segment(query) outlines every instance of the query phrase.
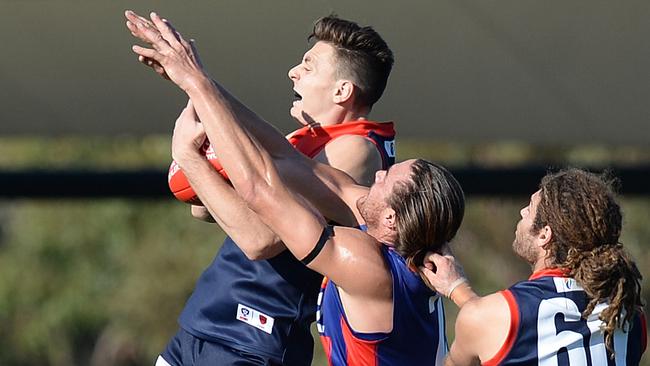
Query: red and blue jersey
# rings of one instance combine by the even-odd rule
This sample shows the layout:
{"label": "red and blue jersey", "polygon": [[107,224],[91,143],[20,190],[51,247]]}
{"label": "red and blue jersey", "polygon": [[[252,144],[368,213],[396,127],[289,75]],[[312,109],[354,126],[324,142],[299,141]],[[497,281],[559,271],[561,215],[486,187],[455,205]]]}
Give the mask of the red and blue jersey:
{"label": "red and blue jersey", "polygon": [[381,123],[363,120],[359,120],[335,125],[321,126],[305,126],[293,132],[286,137],[296,149],[311,158],[315,157],[324,147],[327,143],[341,136],[348,135],[356,135],[365,137],[376,146],[381,156],[384,170],[395,163],[395,133],[392,121]]}
{"label": "red and blue jersey", "polygon": [[[263,355],[285,365],[311,365],[313,345],[310,327],[315,318],[317,297],[322,276],[308,269],[287,250],[268,260],[250,261],[231,238],[226,238],[213,262],[201,275],[194,290],[179,318],[179,323],[183,329],[197,338],[219,343],[244,352]],[[385,169],[394,162],[394,132],[392,123],[380,123],[365,121],[351,121],[339,125],[316,127],[304,127],[291,134],[288,138],[295,147],[309,157],[314,157],[331,141],[342,135],[357,135],[365,137],[374,143],[382,157]]]}
{"label": "red and blue jersey", "polygon": [[330,366],[377,366],[400,365],[408,366],[415,365],[441,365],[447,350],[443,304],[439,295],[424,285],[419,275],[409,270],[403,258],[388,246],[382,245],[382,253],[389,266],[393,282],[393,330],[388,333],[362,333],[354,331],[349,325],[336,285],[326,279],[322,283],[317,318],[317,326]]}
{"label": "red and blue jersey", "polygon": [[581,315],[586,308],[589,300],[583,289],[574,279],[566,277],[561,269],[550,269],[534,273],[529,280],[520,282],[501,293],[507,301],[510,309],[511,317],[510,331],[505,342],[497,354],[482,365],[583,365],[587,366],[606,365],[613,366],[638,365],[647,343],[647,334],[645,318],[642,313],[636,314],[631,323],[615,331],[613,340],[614,358],[606,348],[599,315],[608,307],[607,303],[598,304],[586,320]]}

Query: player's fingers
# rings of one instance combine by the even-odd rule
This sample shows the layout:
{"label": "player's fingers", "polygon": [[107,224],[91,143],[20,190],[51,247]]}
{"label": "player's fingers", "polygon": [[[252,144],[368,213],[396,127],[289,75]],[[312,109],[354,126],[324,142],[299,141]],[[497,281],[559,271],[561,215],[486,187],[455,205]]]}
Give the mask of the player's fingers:
{"label": "player's fingers", "polygon": [[155,72],[157,73],[164,78],[169,80],[169,76],[167,74],[165,69],[160,64],[156,62],[152,66]]}
{"label": "player's fingers", "polygon": [[440,255],[436,253],[433,253],[429,258],[432,263],[438,268],[439,268],[444,265],[445,265],[450,261],[449,258]]}
{"label": "player's fingers", "polygon": [[428,252],[426,256],[425,257],[425,261],[433,263],[441,257],[442,256],[437,253],[433,252]]}
{"label": "player's fingers", "polygon": [[189,46],[189,45],[180,32],[176,30],[169,20],[163,18],[162,21],[167,25],[174,36],[185,48],[189,50],[189,47],[186,47],[186,45]]}
{"label": "player's fingers", "polygon": [[136,24],[139,23],[143,23],[147,26],[149,27],[153,27],[153,23],[151,23],[151,21],[145,17],[141,16],[133,11],[131,10],[126,10],[125,12],[125,16],[127,19],[129,21]]}
{"label": "player's fingers", "polygon": [[424,266],[420,266],[419,268],[421,272],[425,275],[430,282],[434,282],[437,281],[437,276],[433,269],[428,267],[426,264]]}
{"label": "player's fingers", "polygon": [[148,42],[148,40],[142,29],[154,28],[153,24],[147,19],[140,16],[129,10],[124,13],[127,19],[126,24],[127,28],[130,30],[131,34],[137,38],[141,39],[143,41]]}
{"label": "player's fingers", "polygon": [[134,45],[132,48],[133,52],[145,58],[146,59],[152,59],[158,61],[162,58],[162,55],[157,51],[153,49],[145,48],[140,46]]}
{"label": "player's fingers", "polygon": [[132,32],[136,37],[149,44],[157,50],[162,51],[170,49],[168,42],[164,38],[159,30],[154,26],[146,22],[136,21],[131,24],[135,25],[135,32]]}
{"label": "player's fingers", "polygon": [[166,79],[169,79],[168,74],[167,76],[166,71],[162,65],[158,62],[150,58],[149,58],[139,55],[138,57],[138,61],[147,66],[151,67],[155,72],[161,76]]}
{"label": "player's fingers", "polygon": [[152,11],[150,15],[151,20],[156,28],[160,33],[162,37],[172,48],[177,49],[182,46],[173,31],[169,23],[162,20],[158,14]]}

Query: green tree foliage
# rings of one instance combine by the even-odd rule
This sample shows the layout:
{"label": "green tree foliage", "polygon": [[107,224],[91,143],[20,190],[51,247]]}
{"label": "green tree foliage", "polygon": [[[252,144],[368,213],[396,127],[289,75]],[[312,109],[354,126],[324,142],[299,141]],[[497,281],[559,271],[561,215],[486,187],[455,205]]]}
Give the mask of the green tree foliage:
{"label": "green tree foliage", "polygon": [[116,201],[82,202],[68,201],[22,201],[2,204],[3,234],[0,249],[0,321],[3,325],[0,334],[0,365],[88,365],[148,364],[174,331],[176,319],[200,271],[210,262],[224,234],[214,226],[196,222],[189,217],[189,205],[173,202],[138,202]]}

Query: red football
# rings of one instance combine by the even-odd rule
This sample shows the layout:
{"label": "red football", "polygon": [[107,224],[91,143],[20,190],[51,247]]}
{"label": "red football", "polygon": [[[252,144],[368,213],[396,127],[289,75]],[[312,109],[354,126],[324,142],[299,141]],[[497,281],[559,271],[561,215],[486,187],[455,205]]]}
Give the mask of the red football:
{"label": "red football", "polygon": [[[169,169],[168,178],[168,184],[171,191],[178,200],[195,205],[202,205],[201,201],[198,198],[189,183],[186,177],[176,162],[172,161]],[[201,146],[201,151],[218,172],[227,180],[228,176],[219,162],[209,141],[206,139],[205,143]]]}

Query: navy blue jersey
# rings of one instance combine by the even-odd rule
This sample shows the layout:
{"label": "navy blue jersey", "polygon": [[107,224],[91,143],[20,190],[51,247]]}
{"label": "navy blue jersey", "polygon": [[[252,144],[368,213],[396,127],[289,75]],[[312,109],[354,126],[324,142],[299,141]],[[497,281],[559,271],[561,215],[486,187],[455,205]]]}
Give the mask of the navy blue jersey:
{"label": "navy blue jersey", "polygon": [[528,281],[519,282],[507,290],[501,292],[508,302],[511,315],[511,326],[506,342],[494,358],[482,364],[487,365],[535,365],[606,366],[638,365],[642,354],[646,346],[646,326],[643,314],[636,314],[631,324],[627,324],[624,329],[616,329],[613,342],[615,355],[613,359],[606,348],[599,318],[600,313],[607,307],[606,303],[599,304],[588,318],[584,319],[581,315],[588,303],[588,299],[583,289],[574,279],[563,276],[563,271],[556,269],[535,272]]}
{"label": "navy blue jersey", "polygon": [[330,366],[350,366],[441,365],[447,350],[443,305],[440,296],[425,285],[419,275],[409,270],[403,258],[393,250],[384,245],[382,249],[382,253],[390,269],[393,285],[393,330],[388,333],[356,333],[349,325],[336,285],[328,280],[323,281],[321,299],[319,306],[318,328]]}
{"label": "navy blue jersey", "polygon": [[233,348],[262,354],[289,365],[310,365],[313,347],[313,343],[308,327],[313,322],[318,288],[322,277],[304,266],[287,250],[268,260],[250,261],[231,239],[227,238],[213,262],[201,276],[193,293],[180,316],[180,323],[183,329],[199,338],[226,344]]}
{"label": "navy blue jersey", "polygon": [[[322,276],[308,269],[287,250],[270,260],[250,261],[230,238],[226,238],[214,261],[202,274],[178,321],[183,329],[196,337],[213,342],[218,342],[249,353],[264,355],[283,365],[310,365],[313,354],[313,339],[310,332],[310,325],[315,320],[316,302]],[[346,123],[345,133],[365,136],[376,145],[384,161],[384,169],[394,162],[394,131],[392,136],[388,132],[392,131],[392,123],[385,124],[360,121]],[[294,146],[312,158],[332,139],[338,137],[343,129],[335,125],[308,129],[300,134],[300,146],[293,142]],[[377,128],[377,134],[371,126]]]}

